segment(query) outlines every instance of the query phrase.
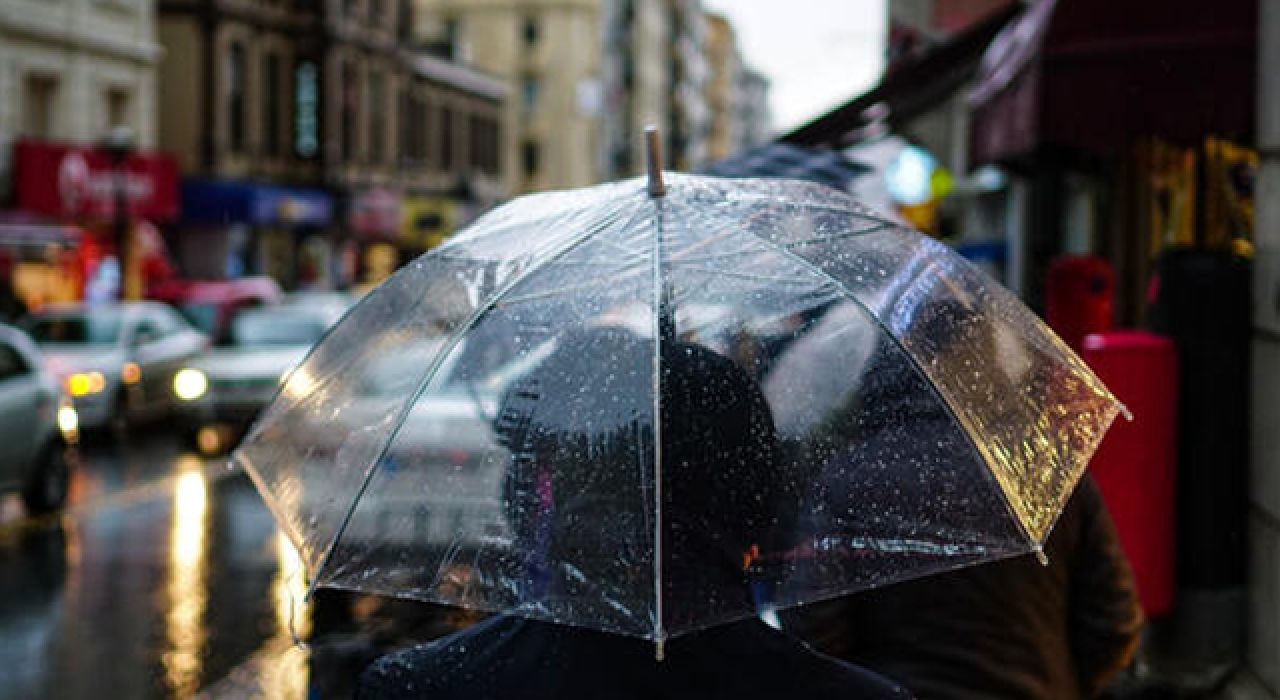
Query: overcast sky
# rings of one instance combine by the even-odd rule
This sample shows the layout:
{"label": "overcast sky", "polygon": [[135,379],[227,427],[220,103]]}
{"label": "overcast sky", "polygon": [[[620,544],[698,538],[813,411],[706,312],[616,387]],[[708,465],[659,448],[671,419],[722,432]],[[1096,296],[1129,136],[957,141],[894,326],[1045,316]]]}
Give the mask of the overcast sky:
{"label": "overcast sky", "polygon": [[771,81],[770,99],[776,128],[781,132],[807,122],[864,91],[875,83],[882,69],[885,26],[885,0],[703,0],[705,8],[727,15],[736,30],[740,47],[748,64],[765,74]]}

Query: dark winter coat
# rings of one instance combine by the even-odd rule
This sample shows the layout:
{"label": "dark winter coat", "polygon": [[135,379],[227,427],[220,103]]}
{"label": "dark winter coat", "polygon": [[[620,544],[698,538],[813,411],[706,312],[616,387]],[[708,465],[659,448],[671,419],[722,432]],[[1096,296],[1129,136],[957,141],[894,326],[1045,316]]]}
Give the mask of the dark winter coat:
{"label": "dark winter coat", "polygon": [[843,698],[909,698],[910,694],[876,675],[820,654],[790,636],[751,619],[679,637],[666,643],[666,660],[657,662],[653,642],[510,616],[499,616],[445,639],[383,657],[370,666],[362,676],[358,697],[367,700],[387,698],[511,698],[544,699],[605,698],[652,700],[664,698]]}
{"label": "dark winter coat", "polygon": [[1068,504],[1045,547],[1051,565],[1044,567],[1032,556],[1024,556],[906,582],[828,602],[800,608],[784,616],[784,627],[827,653],[876,671],[902,684],[920,698],[1018,698],[1041,699],[1094,697],[1130,659],[1140,637],[1142,618],[1132,574],[1096,485],[1085,477]]}

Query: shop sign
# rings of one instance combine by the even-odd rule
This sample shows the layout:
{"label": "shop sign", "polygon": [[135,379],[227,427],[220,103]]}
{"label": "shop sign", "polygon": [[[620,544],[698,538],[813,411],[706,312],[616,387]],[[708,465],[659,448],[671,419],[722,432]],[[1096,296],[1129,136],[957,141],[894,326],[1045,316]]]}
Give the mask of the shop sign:
{"label": "shop sign", "polygon": [[352,231],[361,236],[374,237],[394,237],[400,232],[401,222],[402,199],[398,193],[382,189],[376,189],[363,192],[353,197],[351,201],[348,216],[348,224]]}
{"label": "shop sign", "polygon": [[309,59],[298,62],[295,69],[294,122],[294,149],[297,156],[306,159],[314,158],[318,154],[320,141],[319,132],[319,88],[318,69],[316,63]]}
{"label": "shop sign", "polygon": [[400,241],[404,244],[416,248],[429,249],[439,245],[445,237],[454,232],[458,214],[458,203],[452,199],[440,197],[405,197],[402,208]]}
{"label": "shop sign", "polygon": [[14,147],[14,164],[16,205],[21,210],[53,217],[81,219],[114,219],[118,190],[123,187],[130,217],[161,221],[175,219],[179,212],[178,168],[175,160],[167,154],[143,151],[130,154],[124,164],[123,180],[108,154],[94,147],[27,140],[19,140]]}

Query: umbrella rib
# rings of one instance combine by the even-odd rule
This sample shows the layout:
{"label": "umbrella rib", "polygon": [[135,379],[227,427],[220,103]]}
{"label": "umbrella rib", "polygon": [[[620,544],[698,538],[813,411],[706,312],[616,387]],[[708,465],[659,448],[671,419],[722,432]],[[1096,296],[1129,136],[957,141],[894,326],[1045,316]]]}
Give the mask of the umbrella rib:
{"label": "umbrella rib", "polygon": [[662,545],[662,442],[661,419],[661,353],[664,327],[671,325],[664,315],[671,312],[666,303],[661,262],[665,198],[655,198],[654,205],[656,209],[654,242],[652,250],[652,259],[654,306],[654,350],[652,374],[653,428],[654,445],[653,452],[654,493],[654,579],[656,627],[655,631],[657,659],[662,660],[666,635],[664,624],[664,604],[662,588],[662,560],[664,553]]}
{"label": "umbrella rib", "polygon": [[[565,243],[563,248],[550,254],[541,262],[532,262],[524,272],[515,276],[501,289],[482,305],[477,307],[438,354],[416,387],[410,399],[400,411],[393,429],[376,458],[367,467],[362,482],[337,531],[321,558],[304,599],[309,600],[317,587],[322,574],[347,528],[380,463],[384,460],[405,422],[411,409],[415,405],[434,377],[439,368],[468,331],[497,304],[501,297],[538,270],[573,250],[587,240],[601,231],[608,222],[615,220],[615,215],[588,229]],[[638,209],[631,215],[634,220],[642,209]]]}
{"label": "umbrella rib", "polygon": [[957,409],[932,380],[919,361],[907,348],[900,338],[891,331],[880,318],[841,281],[794,251],[742,228],[746,234],[775,247],[798,264],[831,283],[837,288],[871,319],[905,356],[913,369],[961,428],[961,432],[972,449],[984,462],[988,477],[995,482],[995,489],[1001,495],[1007,510],[1030,547],[1039,554],[1042,545],[1034,540],[1010,500],[1010,496],[999,483],[991,469],[991,461],[966,427],[967,423],[961,419]]}
{"label": "umbrella rib", "polygon": [[571,293],[603,287],[611,287],[616,286],[618,282],[642,273],[644,269],[638,268],[631,271],[620,273],[614,276],[580,284],[562,287],[555,289],[508,299],[501,299],[495,302],[495,308],[507,308],[524,303],[565,295]]}
{"label": "umbrella rib", "polygon": [[749,281],[771,283],[782,285],[802,285],[807,284],[799,280],[723,270],[691,265],[680,265],[681,269],[711,275]]}

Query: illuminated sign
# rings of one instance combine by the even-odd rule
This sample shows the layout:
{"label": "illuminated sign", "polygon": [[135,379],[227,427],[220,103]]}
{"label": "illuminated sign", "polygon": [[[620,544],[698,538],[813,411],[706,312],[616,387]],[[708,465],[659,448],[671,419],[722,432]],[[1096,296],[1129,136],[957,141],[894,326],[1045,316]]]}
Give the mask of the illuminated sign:
{"label": "illuminated sign", "polygon": [[295,102],[294,147],[296,155],[303,158],[314,158],[319,152],[319,91],[318,70],[314,61],[305,60],[298,63],[295,69]]}

